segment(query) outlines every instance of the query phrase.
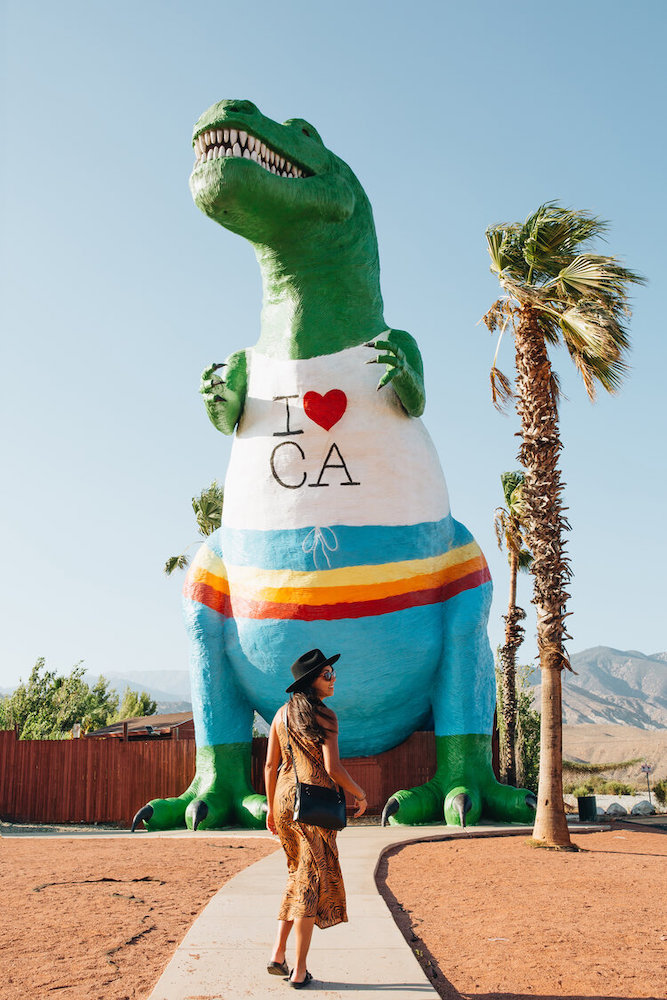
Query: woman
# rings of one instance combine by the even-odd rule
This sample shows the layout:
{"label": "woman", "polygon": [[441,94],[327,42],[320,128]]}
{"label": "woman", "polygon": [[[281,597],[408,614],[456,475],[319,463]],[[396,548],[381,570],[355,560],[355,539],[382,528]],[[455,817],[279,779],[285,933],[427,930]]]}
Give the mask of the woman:
{"label": "woman", "polygon": [[[306,962],[314,924],[323,929],[347,920],[345,893],[338,858],[335,831],[295,822],[293,818],[295,795],[294,767],[287,747],[288,739],[294,755],[299,781],[329,787],[332,781],[351,793],[355,800],[356,816],[362,816],[367,806],[365,794],[340,762],[338,747],[338,723],[335,713],[324,706],[323,699],[333,696],[336,673],[332,668],[340,653],[327,658],[318,648],[302,655],[291,667],[294,681],[285,691],[291,694],[289,703],[278,710],[271,724],[265,769],[265,781],[268,807],[267,828],[278,835],[287,857],[288,881],[279,912],[279,926],[271,961],[267,967],[269,974],[288,976],[291,987],[302,988],[312,981]],[[290,975],[285,956],[286,943],[293,925],[295,929],[296,949],[295,965]],[[285,712],[289,729],[288,735],[285,725]]]}

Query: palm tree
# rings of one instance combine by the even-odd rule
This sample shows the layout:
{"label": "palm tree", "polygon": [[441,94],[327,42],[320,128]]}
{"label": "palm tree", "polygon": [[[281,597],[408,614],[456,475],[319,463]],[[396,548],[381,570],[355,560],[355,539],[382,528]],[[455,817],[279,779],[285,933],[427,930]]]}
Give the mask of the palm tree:
{"label": "palm tree", "polygon": [[[522,223],[493,225],[486,232],[492,271],[496,273],[504,293],[483,318],[490,330],[511,328],[514,334],[516,371],[515,404],[521,423],[519,459],[525,471],[523,494],[527,543],[533,557],[534,597],[537,613],[537,642],[542,673],[541,762],[534,839],[550,846],[571,847],[562,798],[562,727],[561,670],[570,666],[564,646],[567,593],[566,588],[571,572],[562,537],[569,528],[562,501],[563,487],[558,462],[561,445],[558,422],[559,383],[550,363],[547,347],[563,341],[592,400],[598,384],[611,393],[618,389],[627,370],[624,357],[629,345],[625,324],[629,283],[643,283],[643,278],[623,266],[616,258],[597,254],[588,247],[591,240],[605,233],[608,225],[588,212],[570,210],[548,201]],[[494,402],[500,406],[513,397],[509,381],[497,368],[494,361],[491,377]]]}
{"label": "palm tree", "polygon": [[510,569],[510,590],[507,614],[505,616],[505,641],[499,652],[501,671],[502,694],[501,698],[504,736],[501,742],[500,763],[501,777],[505,783],[516,786],[516,736],[517,714],[516,681],[516,654],[523,640],[524,630],[520,623],[525,617],[525,612],[516,602],[517,572],[529,569],[532,558],[530,551],[525,547],[523,516],[524,512],[523,495],[524,474],[519,471],[502,473],[501,480],[506,506],[495,508],[494,525],[499,548],[506,547]]}
{"label": "palm tree", "polygon": [[[200,535],[205,537],[211,534],[220,527],[221,522],[224,496],[222,487],[215,480],[197,496],[192,498],[192,505],[195,515],[198,530]],[[179,555],[170,557],[165,564],[164,569],[165,575],[170,575],[177,569],[185,569],[190,562],[186,551],[194,545],[201,544],[197,541],[192,543]]]}

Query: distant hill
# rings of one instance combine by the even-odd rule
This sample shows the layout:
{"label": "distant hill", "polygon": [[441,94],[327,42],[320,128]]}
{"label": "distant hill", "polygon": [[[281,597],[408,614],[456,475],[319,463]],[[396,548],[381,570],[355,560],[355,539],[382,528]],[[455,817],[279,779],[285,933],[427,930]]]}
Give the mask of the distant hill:
{"label": "distant hill", "polygon": [[[563,757],[568,760],[596,764],[634,760],[647,761],[654,769],[650,779],[651,785],[657,780],[667,777],[667,730],[650,730],[622,725],[598,724],[573,725],[563,726]],[[640,771],[640,763],[610,770],[604,772],[604,778],[619,780],[633,784],[642,790],[646,790],[646,777]]]}
{"label": "distant hill", "polygon": [[[598,646],[575,654],[570,658],[574,673],[563,671],[563,720],[566,725],[598,724],[602,723],[623,725],[647,730],[667,728],[667,652],[646,655],[636,650],[621,651],[607,646]],[[535,682],[536,707],[539,707],[540,686],[538,670],[532,675]]]}
{"label": "distant hill", "polygon": [[[138,694],[145,690],[156,702],[158,714],[171,714],[191,710],[189,672],[185,670],[169,670],[161,671],[151,670],[149,671],[129,671],[123,674],[112,673],[104,674],[105,679],[110,682],[110,687],[116,690],[121,699],[127,686]],[[100,676],[87,673],[84,679],[90,686],[97,681]]]}

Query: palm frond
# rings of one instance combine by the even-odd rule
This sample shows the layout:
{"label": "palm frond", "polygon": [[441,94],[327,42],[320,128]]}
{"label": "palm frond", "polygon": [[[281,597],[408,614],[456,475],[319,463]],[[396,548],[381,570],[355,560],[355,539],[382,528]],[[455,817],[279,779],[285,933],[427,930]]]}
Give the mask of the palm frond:
{"label": "palm frond", "polygon": [[521,277],[525,269],[519,237],[521,229],[519,224],[498,223],[487,228],[486,235],[488,251],[491,258],[491,270],[499,275],[506,270],[517,271],[517,276]]}
{"label": "palm frond", "polygon": [[565,298],[573,293],[588,297],[595,297],[605,301],[616,302],[619,298],[624,304],[627,294],[627,283],[645,284],[645,279],[640,275],[623,266],[614,257],[589,254],[579,254],[563,267],[554,280],[560,294]]}
{"label": "palm frond", "polygon": [[582,244],[597,236],[601,236],[608,228],[609,224],[586,211],[574,211],[560,206],[556,200],[543,203],[532,215],[525,220],[521,232],[521,240],[524,258],[534,276],[544,278],[554,277],[577,253]]}
{"label": "palm frond", "polygon": [[164,568],[164,572],[166,575],[170,575],[177,569],[183,569],[187,567],[189,563],[189,557],[183,553],[180,555],[170,557],[166,562]]}
{"label": "palm frond", "polygon": [[224,497],[223,488],[214,480],[208,487],[201,492],[199,496],[192,498],[192,505],[196,519],[199,533],[205,537],[211,534],[220,527],[222,515]]}
{"label": "palm frond", "polygon": [[492,334],[499,326],[504,324],[507,313],[508,305],[505,299],[498,299],[491,307],[488,311],[481,319]]}
{"label": "palm frond", "polygon": [[629,365],[620,360],[614,361],[609,361],[595,357],[590,357],[583,353],[572,354],[572,359],[581,376],[583,382],[590,399],[594,401],[596,397],[596,390],[599,383],[609,394],[614,394],[620,389],[629,370]]}
{"label": "palm frond", "polygon": [[522,487],[525,480],[525,474],[519,470],[503,472],[500,477],[504,496],[507,507],[510,511],[513,503],[513,496],[518,488]]}
{"label": "palm frond", "polygon": [[560,324],[565,342],[571,354],[580,352],[603,361],[615,361],[620,359],[622,355],[629,347],[629,339],[625,330],[613,315],[593,302],[582,302],[576,306],[566,310],[561,315]]}
{"label": "palm frond", "polygon": [[500,548],[502,550],[506,534],[506,528],[508,516],[508,511],[500,507],[496,509],[494,516],[494,530],[499,550]]}
{"label": "palm frond", "polygon": [[513,394],[510,381],[494,364],[490,373],[490,378],[493,404],[500,412],[504,411],[509,401],[513,398]]}
{"label": "palm frond", "polygon": [[560,324],[557,312],[547,312],[543,307],[537,306],[537,324],[545,339],[548,344],[555,345],[559,343]]}
{"label": "palm frond", "polygon": [[521,548],[518,554],[518,567],[519,571],[527,571],[530,569],[533,559],[532,553],[527,548]]}

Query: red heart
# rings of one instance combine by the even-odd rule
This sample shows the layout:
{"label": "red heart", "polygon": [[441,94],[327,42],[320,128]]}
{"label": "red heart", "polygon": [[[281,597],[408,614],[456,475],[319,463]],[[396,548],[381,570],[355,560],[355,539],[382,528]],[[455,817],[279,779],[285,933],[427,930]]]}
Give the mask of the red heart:
{"label": "red heart", "polygon": [[347,398],[344,392],[338,389],[331,389],[324,396],[314,391],[307,391],[304,396],[304,410],[307,416],[315,423],[327,430],[331,429],[342,417],[347,407]]}

